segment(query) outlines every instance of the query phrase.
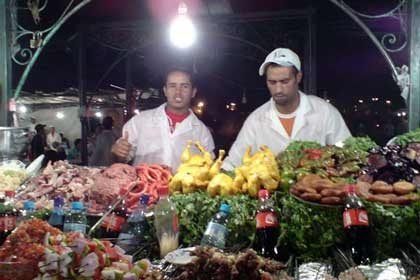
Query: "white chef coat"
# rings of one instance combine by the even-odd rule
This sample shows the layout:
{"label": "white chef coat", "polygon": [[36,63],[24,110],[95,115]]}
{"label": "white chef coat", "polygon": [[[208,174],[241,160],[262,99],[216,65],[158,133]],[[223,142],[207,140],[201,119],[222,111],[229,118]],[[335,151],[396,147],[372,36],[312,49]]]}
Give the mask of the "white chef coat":
{"label": "white chef coat", "polygon": [[[212,135],[203,122],[199,120],[191,110],[187,118],[177,125],[173,133],[170,132],[168,117],[165,111],[166,103],[154,109],[143,111],[129,120],[123,127],[123,135],[127,131],[129,136],[128,141],[134,147],[130,155],[134,165],[141,163],[158,164],[164,164],[170,166],[174,173],[180,163],[181,155],[185,147],[188,140],[199,141],[207,151],[212,153],[215,147]],[[191,153],[198,153],[198,149],[192,148]]]}
{"label": "white chef coat", "polygon": [[262,145],[267,145],[276,155],[287,147],[290,142],[298,140],[305,141],[315,141],[323,145],[331,145],[344,140],[351,136],[350,132],[338,110],[333,106],[317,96],[309,95],[299,92],[300,96],[300,103],[297,110],[292,132],[290,137],[280,122],[274,100],[272,98],[249,115],[239,133],[229,152],[228,156],[224,162],[222,168],[226,170],[232,170],[237,166],[241,165],[244,152],[250,145],[254,154]]}
{"label": "white chef coat", "polygon": [[62,140],[60,135],[58,134],[60,133],[55,132],[53,136],[52,133],[48,133],[46,139],[47,145],[49,149],[54,150],[56,151],[57,149],[53,147],[53,143],[56,142],[60,144],[61,144]]}

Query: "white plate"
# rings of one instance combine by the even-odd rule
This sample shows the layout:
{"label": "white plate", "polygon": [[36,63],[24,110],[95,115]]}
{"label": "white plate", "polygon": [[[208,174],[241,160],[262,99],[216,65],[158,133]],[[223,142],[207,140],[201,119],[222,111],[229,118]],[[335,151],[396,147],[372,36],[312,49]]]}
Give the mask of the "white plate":
{"label": "white plate", "polygon": [[196,258],[195,256],[191,256],[191,252],[195,250],[195,247],[190,247],[186,248],[178,249],[167,254],[164,259],[168,262],[174,264],[180,265],[184,265],[189,263],[193,261],[194,258]]}

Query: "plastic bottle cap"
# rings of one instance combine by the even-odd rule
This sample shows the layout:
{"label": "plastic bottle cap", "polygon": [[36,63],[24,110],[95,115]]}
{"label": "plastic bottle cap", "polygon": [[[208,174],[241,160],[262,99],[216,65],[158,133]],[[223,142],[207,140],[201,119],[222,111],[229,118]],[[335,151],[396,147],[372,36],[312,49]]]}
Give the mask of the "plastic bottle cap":
{"label": "plastic bottle cap", "polygon": [[160,187],[159,189],[158,187],[158,192],[159,196],[163,196],[168,195],[169,191],[168,187]]}
{"label": "plastic bottle cap", "polygon": [[221,211],[226,213],[230,213],[230,207],[231,209],[230,205],[223,203],[222,203],[219,209]]}
{"label": "plastic bottle cap", "polygon": [[265,189],[261,189],[260,191],[259,189],[258,196],[261,199],[267,199],[269,198],[269,194],[268,190]]}
{"label": "plastic bottle cap", "polygon": [[147,205],[149,201],[149,195],[147,194],[142,194],[139,201],[141,205]]}
{"label": "plastic bottle cap", "polygon": [[346,185],[345,188],[346,193],[355,193],[356,191],[356,186],[354,185]]}
{"label": "plastic bottle cap", "polygon": [[33,209],[31,210],[35,209],[35,203],[33,201],[29,200],[28,200],[24,202],[24,209]]}
{"label": "plastic bottle cap", "polygon": [[5,191],[5,193],[6,197],[13,198],[14,198],[16,194],[15,191]]}
{"label": "plastic bottle cap", "polygon": [[75,210],[82,210],[83,208],[83,203],[79,201],[74,201],[76,202],[72,202],[71,205],[72,209]]}
{"label": "plastic bottle cap", "polygon": [[64,198],[60,196],[58,196],[54,198],[54,207],[62,207],[64,204]]}

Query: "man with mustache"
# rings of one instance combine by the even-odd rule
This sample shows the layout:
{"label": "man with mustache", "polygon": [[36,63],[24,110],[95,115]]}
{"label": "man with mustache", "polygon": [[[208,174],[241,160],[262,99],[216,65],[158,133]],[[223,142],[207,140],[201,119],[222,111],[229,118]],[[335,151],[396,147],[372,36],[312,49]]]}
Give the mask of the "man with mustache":
{"label": "man with mustache", "polygon": [[212,136],[209,130],[202,121],[199,120],[190,108],[191,104],[191,100],[195,97],[197,90],[194,84],[192,75],[189,71],[179,68],[173,68],[166,74],[166,81],[163,89],[167,102],[154,109],[143,111],[128,121],[123,128],[123,137],[117,140],[112,148],[112,152],[118,161],[123,162],[132,161],[135,166],[140,163],[159,164],[163,164],[169,166],[175,172],[180,162],[182,152],[185,147],[188,140],[199,141],[208,151],[213,152],[215,146]]}
{"label": "man with mustache", "polygon": [[276,154],[284,150],[290,142],[297,140],[310,141],[315,141],[323,145],[331,145],[344,140],[351,135],[339,111],[329,103],[316,96],[303,94],[299,89],[299,84],[302,80],[301,63],[298,55],[289,49],[277,48],[269,54],[259,69],[259,76],[266,75],[266,85],[271,95],[271,99],[251,113],[246,120],[229,152],[229,156],[224,160],[223,169],[231,170],[240,165],[245,151],[248,146],[252,146],[252,153],[256,152],[261,145],[266,145]]}

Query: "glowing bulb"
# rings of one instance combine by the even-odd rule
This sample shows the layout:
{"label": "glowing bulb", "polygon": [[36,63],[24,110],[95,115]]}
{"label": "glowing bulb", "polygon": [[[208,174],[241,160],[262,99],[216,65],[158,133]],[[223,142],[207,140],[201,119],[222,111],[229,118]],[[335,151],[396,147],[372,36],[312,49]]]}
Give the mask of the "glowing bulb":
{"label": "glowing bulb", "polygon": [[103,115],[102,112],[98,111],[99,112],[95,112],[95,116],[98,118],[102,118]]}
{"label": "glowing bulb", "polygon": [[205,104],[203,103],[205,102],[200,101],[199,103],[198,101],[197,107],[199,108],[203,108]]}
{"label": "glowing bulb", "polygon": [[135,109],[134,112],[134,114],[138,115],[139,113],[140,115],[140,111],[137,109]]}
{"label": "glowing bulb", "polygon": [[20,113],[26,113],[27,111],[27,107],[23,105],[21,105],[21,107],[20,105],[18,109]]}
{"label": "glowing bulb", "polygon": [[195,42],[196,38],[196,30],[191,20],[187,15],[187,8],[186,4],[182,2],[179,7],[177,16],[171,23],[169,31],[170,41],[177,47],[182,48],[186,48],[191,46]]}
{"label": "glowing bulb", "polygon": [[56,115],[56,116],[58,119],[62,119],[66,116],[61,112],[57,112]]}
{"label": "glowing bulb", "polygon": [[363,103],[364,101],[361,99],[358,100],[359,103]]}

